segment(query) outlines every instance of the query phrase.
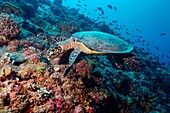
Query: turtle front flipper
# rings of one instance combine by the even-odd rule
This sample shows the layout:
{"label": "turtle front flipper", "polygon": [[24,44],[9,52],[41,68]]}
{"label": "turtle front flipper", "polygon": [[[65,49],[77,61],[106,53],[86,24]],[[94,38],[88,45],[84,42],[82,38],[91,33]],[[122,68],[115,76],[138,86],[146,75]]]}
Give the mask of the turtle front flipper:
{"label": "turtle front flipper", "polygon": [[49,61],[50,60],[56,57],[63,52],[63,51],[60,45],[55,45],[55,46],[51,48],[48,50],[47,51],[46,57]]}
{"label": "turtle front flipper", "polygon": [[69,58],[69,64],[66,70],[65,71],[63,76],[65,77],[68,73],[71,67],[77,58],[81,51],[77,50],[73,50],[70,55]]}

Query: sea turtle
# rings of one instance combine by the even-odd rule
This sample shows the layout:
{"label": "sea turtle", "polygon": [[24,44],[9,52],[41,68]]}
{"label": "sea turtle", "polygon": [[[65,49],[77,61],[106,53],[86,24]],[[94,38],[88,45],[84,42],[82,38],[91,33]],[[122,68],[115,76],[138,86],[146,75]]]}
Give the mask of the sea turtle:
{"label": "sea turtle", "polygon": [[64,41],[58,42],[51,47],[47,52],[47,59],[50,59],[55,57],[61,53],[68,50],[73,49],[74,49],[71,53],[69,57],[69,63],[68,67],[65,72],[64,75],[66,75],[68,70],[73,64],[80,53],[81,52],[85,53],[86,54],[111,54],[128,53],[132,51],[133,49],[133,45],[132,45],[120,38],[116,36],[106,33],[98,31],[81,31],[83,32],[79,32],[72,34],[72,36],[70,38]]}

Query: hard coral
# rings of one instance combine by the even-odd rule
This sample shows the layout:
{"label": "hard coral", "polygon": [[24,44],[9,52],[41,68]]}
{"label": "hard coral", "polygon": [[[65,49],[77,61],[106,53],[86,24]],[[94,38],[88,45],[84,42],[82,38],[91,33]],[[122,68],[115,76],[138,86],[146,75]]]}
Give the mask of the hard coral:
{"label": "hard coral", "polygon": [[20,7],[10,4],[12,3],[6,2],[2,4],[0,11],[8,14],[14,14],[18,16],[23,16],[23,13]]}
{"label": "hard coral", "polygon": [[11,74],[12,70],[13,69],[9,66],[4,66],[4,67],[0,69],[0,79],[5,77]]}
{"label": "hard coral", "polygon": [[74,73],[78,75],[78,76],[85,77],[91,77],[91,72],[93,67],[90,63],[90,61],[86,60],[81,60],[80,62],[74,65],[73,64],[73,68],[70,72],[71,74],[69,75],[74,75]]}
{"label": "hard coral", "polygon": [[[75,22],[63,22],[61,23],[57,26],[60,31],[60,32],[65,33],[67,33],[67,35],[77,29],[78,28],[78,24]],[[70,35],[71,35],[72,34],[70,34]]]}
{"label": "hard coral", "polygon": [[7,42],[16,36],[17,36],[20,31],[20,30],[19,26],[17,22],[15,22],[13,18],[6,14],[0,14],[0,44],[6,43]]}
{"label": "hard coral", "polygon": [[64,16],[63,10],[62,10],[60,6],[56,5],[51,5],[50,9],[52,9],[50,10],[54,12],[54,14],[62,16]]}
{"label": "hard coral", "polygon": [[15,52],[21,48],[19,48],[20,44],[20,41],[16,39],[13,40],[8,43],[9,51],[11,52]]}
{"label": "hard coral", "polygon": [[7,41],[7,37],[3,35],[0,35],[0,44],[1,44]]}
{"label": "hard coral", "polygon": [[62,2],[64,1],[61,0],[54,0],[53,4],[60,6],[62,6]]}

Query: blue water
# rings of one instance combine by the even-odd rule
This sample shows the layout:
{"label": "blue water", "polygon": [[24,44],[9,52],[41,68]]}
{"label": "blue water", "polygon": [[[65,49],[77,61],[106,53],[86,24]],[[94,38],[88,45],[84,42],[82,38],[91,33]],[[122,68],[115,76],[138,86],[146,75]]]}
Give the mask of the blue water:
{"label": "blue water", "polygon": [[[161,61],[166,63],[169,67],[170,65],[170,58],[169,60],[170,54],[170,24],[169,19],[170,21],[170,16],[169,12],[170,10],[169,3],[170,5],[170,0],[106,0],[94,0],[64,0],[63,5],[71,8],[75,8],[80,9],[79,12],[97,21],[104,21],[108,23],[114,20],[115,20],[119,21],[116,23],[120,26],[126,25],[126,27],[131,35],[127,35],[126,33],[126,29],[116,30],[115,27],[111,26],[111,28],[119,33],[125,38],[134,41],[138,38],[134,37],[133,36],[133,35],[137,35],[142,36],[141,41],[145,41],[144,43],[138,42],[135,43],[136,45],[149,51],[160,58]],[[99,19],[97,18],[100,13],[100,11],[93,11],[98,8],[96,7],[102,7],[104,14],[105,19]],[[108,8],[107,5],[109,4],[114,7],[118,10]],[[146,46],[146,42],[149,42],[149,46]],[[136,29],[137,29],[143,32],[136,31]],[[82,6],[78,6],[75,4],[78,4]],[[160,34],[163,33],[162,35]]]}

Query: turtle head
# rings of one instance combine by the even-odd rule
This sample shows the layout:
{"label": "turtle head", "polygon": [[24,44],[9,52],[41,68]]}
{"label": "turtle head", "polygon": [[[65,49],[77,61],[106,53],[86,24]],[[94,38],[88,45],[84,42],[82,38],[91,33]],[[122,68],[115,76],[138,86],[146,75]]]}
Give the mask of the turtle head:
{"label": "turtle head", "polygon": [[46,56],[48,60],[52,59],[56,57],[63,52],[63,50],[61,46],[61,45],[58,44],[53,47],[47,50],[47,55]]}

